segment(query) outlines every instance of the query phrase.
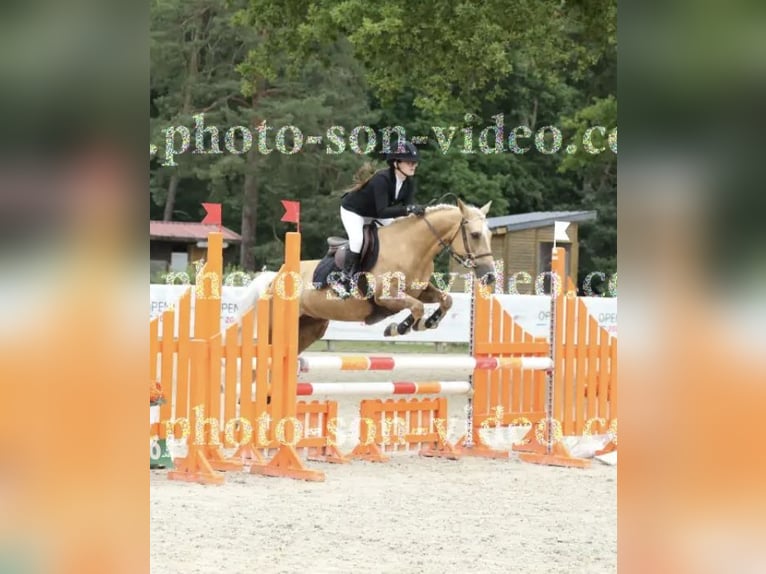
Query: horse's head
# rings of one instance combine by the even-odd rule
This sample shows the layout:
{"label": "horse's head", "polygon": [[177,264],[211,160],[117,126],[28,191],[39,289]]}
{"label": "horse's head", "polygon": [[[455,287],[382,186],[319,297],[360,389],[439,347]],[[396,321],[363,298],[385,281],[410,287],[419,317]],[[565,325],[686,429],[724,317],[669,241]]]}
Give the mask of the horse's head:
{"label": "horse's head", "polygon": [[491,206],[491,201],[480,208],[465,204],[459,198],[457,204],[462,217],[460,227],[451,243],[454,254],[461,260],[464,266],[472,268],[476,277],[486,282],[488,286],[494,285],[496,278],[496,271],[491,246],[491,233],[486,220],[486,216]]}

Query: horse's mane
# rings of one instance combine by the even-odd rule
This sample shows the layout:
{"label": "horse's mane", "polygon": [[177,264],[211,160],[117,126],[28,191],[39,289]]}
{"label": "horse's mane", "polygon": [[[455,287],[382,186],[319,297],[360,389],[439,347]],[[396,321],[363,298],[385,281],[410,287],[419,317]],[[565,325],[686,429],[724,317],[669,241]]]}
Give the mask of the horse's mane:
{"label": "horse's mane", "polygon": [[[426,207],[426,214],[431,214],[446,211],[459,211],[460,208],[456,205],[448,204],[437,204],[435,205]],[[414,214],[410,214],[396,219],[387,227],[392,227],[416,220],[420,217]],[[478,209],[474,206],[466,204],[466,207],[470,209]]]}
{"label": "horse's mane", "polygon": [[458,209],[458,206],[449,204],[437,204],[435,205],[426,207],[426,212],[429,213],[449,209],[449,210]]}

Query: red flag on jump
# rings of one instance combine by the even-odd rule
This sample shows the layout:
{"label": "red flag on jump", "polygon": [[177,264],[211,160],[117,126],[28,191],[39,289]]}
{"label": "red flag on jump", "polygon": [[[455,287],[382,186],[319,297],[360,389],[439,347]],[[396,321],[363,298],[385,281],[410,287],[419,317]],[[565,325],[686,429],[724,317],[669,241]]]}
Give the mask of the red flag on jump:
{"label": "red flag on jump", "polygon": [[280,200],[285,210],[285,213],[281,219],[281,221],[286,222],[292,222],[298,224],[298,231],[300,228],[300,201]]}
{"label": "red flag on jump", "polygon": [[222,225],[221,204],[219,203],[201,203],[207,213],[205,217],[202,221],[203,224],[212,224],[220,226]]}

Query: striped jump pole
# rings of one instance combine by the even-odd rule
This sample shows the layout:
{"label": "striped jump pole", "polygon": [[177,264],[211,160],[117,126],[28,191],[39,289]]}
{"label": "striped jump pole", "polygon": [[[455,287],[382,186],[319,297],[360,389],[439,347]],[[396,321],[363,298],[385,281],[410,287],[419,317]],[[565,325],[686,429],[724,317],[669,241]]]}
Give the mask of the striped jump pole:
{"label": "striped jump pole", "polygon": [[414,355],[366,356],[343,355],[299,357],[299,375],[300,382],[318,383],[363,381],[368,382],[389,382],[393,373],[401,380],[446,380],[467,379],[476,370],[522,369],[527,370],[546,370],[552,368],[552,362],[549,357],[483,357],[461,356],[426,357]]}
{"label": "striped jump pole", "polygon": [[400,382],[314,383],[297,383],[298,396],[329,395],[335,396],[348,395],[371,395],[375,396],[396,395],[435,394],[455,395],[468,394],[471,389],[470,383],[466,381],[441,381],[407,382]]}

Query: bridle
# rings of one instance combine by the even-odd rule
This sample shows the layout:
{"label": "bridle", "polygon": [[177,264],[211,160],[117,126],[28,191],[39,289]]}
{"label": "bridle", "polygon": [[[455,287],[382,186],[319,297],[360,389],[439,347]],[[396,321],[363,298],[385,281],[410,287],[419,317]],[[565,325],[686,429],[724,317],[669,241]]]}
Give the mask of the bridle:
{"label": "bridle", "polygon": [[[439,242],[443,250],[446,250],[452,258],[465,268],[472,269],[476,267],[476,260],[486,257],[492,257],[491,251],[486,253],[476,254],[470,253],[470,246],[467,236],[466,225],[472,221],[462,217],[458,228],[447,243],[445,242],[427,219],[425,213],[422,218]],[[467,251],[464,255],[457,255],[452,247],[452,244],[457,236],[458,232],[462,233],[463,243]]]}

